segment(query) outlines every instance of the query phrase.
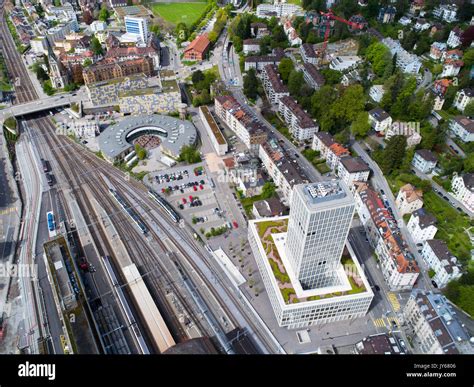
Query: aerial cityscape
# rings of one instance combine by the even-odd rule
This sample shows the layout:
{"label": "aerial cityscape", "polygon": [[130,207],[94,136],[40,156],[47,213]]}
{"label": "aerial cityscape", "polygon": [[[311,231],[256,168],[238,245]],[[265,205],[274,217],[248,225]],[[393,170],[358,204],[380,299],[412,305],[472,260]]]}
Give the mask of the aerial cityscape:
{"label": "aerial cityscape", "polygon": [[297,354],[334,355],[474,355],[474,3],[470,0],[51,0],[0,0],[0,155],[0,354],[47,355],[227,354],[232,355]]}

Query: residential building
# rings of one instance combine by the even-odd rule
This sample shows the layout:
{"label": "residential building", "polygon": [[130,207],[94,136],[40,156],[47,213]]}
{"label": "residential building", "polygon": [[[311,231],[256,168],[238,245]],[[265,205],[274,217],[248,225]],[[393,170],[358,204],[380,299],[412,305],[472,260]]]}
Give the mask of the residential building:
{"label": "residential building", "polygon": [[283,83],[280,77],[280,75],[276,66],[271,64],[265,66],[261,74],[263,87],[267,95],[269,101],[273,104],[278,104],[280,99],[285,96],[289,96],[289,92],[287,87]]}
{"label": "residential building", "polygon": [[95,20],[89,26],[92,32],[95,33],[99,32],[104,31],[106,30],[107,24],[104,22],[99,20]]}
{"label": "residential building", "polygon": [[422,138],[420,134],[419,125],[418,123],[414,122],[405,123],[405,122],[396,121],[391,124],[388,130],[385,131],[385,142],[395,135],[402,135],[406,137],[407,141],[407,148],[409,148],[419,144],[421,142]]}
{"label": "residential building", "polygon": [[326,163],[330,168],[332,171],[336,171],[339,164],[342,159],[350,156],[350,151],[339,143],[333,143],[329,148],[326,155]]}
{"label": "residential building", "polygon": [[453,48],[460,46],[462,42],[461,43],[462,30],[458,27],[456,27],[452,29],[449,35],[447,42],[448,47]]}
{"label": "residential building", "polygon": [[125,0],[109,0],[109,5],[110,3],[111,8],[122,7],[126,7],[128,4],[129,3]]}
{"label": "residential building", "polygon": [[425,241],[421,254],[424,260],[435,273],[430,279],[435,282],[438,288],[443,288],[451,281],[460,278],[462,274],[461,269],[457,261],[457,258],[452,255],[444,241],[435,239],[430,239]]}
{"label": "residential building", "polygon": [[441,4],[432,11],[433,16],[448,23],[456,22],[458,19],[457,20],[457,15],[458,9],[456,5],[452,4]]}
{"label": "residential building", "polygon": [[303,64],[303,71],[304,79],[309,86],[316,90],[317,90],[324,85],[325,81],[324,77],[317,69],[315,65],[309,62]]}
{"label": "residential building", "polygon": [[430,50],[430,57],[435,60],[440,60],[442,57],[443,53],[447,51],[447,44],[443,42],[435,42],[431,45]]}
{"label": "residential building", "polygon": [[437,221],[435,217],[427,212],[425,209],[421,208],[413,212],[407,224],[407,229],[411,235],[415,243],[421,243],[429,239],[433,239],[438,229],[437,229],[436,225]]}
{"label": "residential building", "polygon": [[382,100],[384,92],[384,88],[383,85],[373,85],[370,89],[369,91],[369,95],[372,99],[373,100],[378,103]]}
{"label": "residential building", "polygon": [[453,104],[454,107],[463,112],[465,108],[470,102],[474,101],[474,88],[465,88],[460,90],[456,93],[455,98]]}
{"label": "residential building", "polygon": [[375,131],[379,132],[383,132],[388,131],[392,124],[392,119],[390,115],[381,108],[379,107],[373,109],[368,112],[369,122],[371,126]]}
{"label": "residential building", "polygon": [[443,63],[449,60],[453,61],[457,61],[461,60],[463,56],[463,52],[459,49],[454,49],[446,51],[442,54],[441,62]]}
{"label": "residential building", "polygon": [[266,24],[261,22],[253,22],[255,23],[251,23],[251,36],[258,39],[263,37],[269,35],[270,33]]}
{"label": "residential building", "polygon": [[402,216],[413,212],[419,209],[423,206],[423,194],[421,190],[417,189],[411,184],[406,184],[401,187],[397,196],[395,203],[400,212]]}
{"label": "residential building", "polygon": [[357,354],[364,355],[391,355],[404,354],[406,350],[400,346],[395,338],[391,334],[385,333],[378,333],[380,334],[371,335],[363,339],[354,345],[357,353]]}
{"label": "residential building", "polygon": [[261,144],[260,146],[258,155],[267,173],[272,179],[283,199],[287,205],[291,202],[293,192],[293,188],[295,185],[304,183],[308,181],[306,176],[297,163],[290,157],[286,153],[279,145],[277,140],[274,138],[269,138],[267,142]]}
{"label": "residential building", "polygon": [[411,295],[403,310],[403,320],[411,331],[415,352],[421,354],[473,354],[473,347],[470,338],[456,312],[446,298],[441,294],[437,294],[416,289],[412,291]]}
{"label": "residential building", "polygon": [[465,116],[457,116],[449,120],[449,128],[451,133],[456,136],[464,142],[466,143],[474,141],[474,120],[469,118]]}
{"label": "residential building", "polygon": [[448,79],[444,78],[446,79],[439,79],[434,82],[432,89],[432,91],[436,94],[443,96],[445,95],[448,89],[452,84],[452,80]]}
{"label": "residential building", "polygon": [[277,3],[273,4],[260,4],[257,6],[256,13],[258,17],[263,18],[271,18],[273,17],[280,18],[288,16],[304,16],[304,11],[301,6],[289,3]]}
{"label": "residential building", "polygon": [[333,139],[332,135],[327,132],[319,132],[314,135],[312,144],[311,148],[314,150],[319,151],[320,153],[321,158],[327,159],[329,150],[332,145],[337,143]]}
{"label": "residential building", "polygon": [[204,60],[210,48],[210,42],[206,33],[199,35],[184,49],[183,57],[187,60],[196,61],[200,61]]}
{"label": "residential building", "polygon": [[319,129],[319,125],[312,120],[311,118],[291,96],[284,96],[279,99],[279,112],[286,122],[293,137],[298,141],[303,141],[314,138],[313,136]]}
{"label": "residential building", "polygon": [[437,158],[436,154],[429,150],[423,149],[419,149],[421,150],[416,150],[414,156],[412,160],[412,165],[420,171],[424,173],[431,173],[436,166],[437,162]]}
{"label": "residential building", "polygon": [[125,16],[124,20],[125,24],[126,33],[138,37],[142,44],[146,43],[148,39],[149,30],[148,29],[148,18],[143,18],[131,16]]}
{"label": "residential building", "polygon": [[216,116],[223,120],[236,135],[247,147],[252,153],[259,153],[259,145],[267,141],[267,132],[261,123],[254,117],[245,110],[235,98],[229,95],[217,96],[215,99],[215,112]]}
{"label": "residential building", "polygon": [[346,87],[352,84],[359,83],[362,79],[357,69],[346,72],[342,77],[341,80],[341,84]]}
{"label": "residential building", "polygon": [[283,28],[288,40],[290,46],[298,46],[302,44],[302,40],[301,39],[298,35],[295,29],[292,25],[292,22],[290,18],[290,20],[286,19],[283,23]]}
{"label": "residential building", "polygon": [[418,74],[422,64],[419,58],[415,55],[408,52],[403,48],[398,40],[394,40],[391,38],[383,38],[382,43],[388,47],[392,55],[397,54],[396,59],[396,66],[400,68],[404,73]]}
{"label": "residential building", "polygon": [[330,63],[329,65],[330,69],[343,72],[345,71],[354,69],[358,64],[362,62],[362,58],[358,56],[338,56],[330,55]]}
{"label": "residential building", "polygon": [[444,62],[443,66],[443,70],[440,76],[443,77],[454,77],[458,75],[460,71],[460,69],[464,66],[464,62],[460,60],[453,60],[449,59]]}
{"label": "residential building", "polygon": [[144,57],[148,57],[152,59],[153,65],[154,70],[160,70],[160,55],[159,42],[157,42],[158,48],[154,45],[149,45],[145,47],[120,47],[112,48],[108,49],[105,58],[109,60],[114,60],[119,62],[139,59]]}
{"label": "residential building", "polygon": [[474,212],[474,173],[467,173],[460,175],[454,173],[451,185],[451,189],[457,199],[467,208],[472,212]]}
{"label": "residential building", "polygon": [[268,218],[269,217],[282,216],[287,209],[287,207],[282,204],[278,198],[274,197],[271,198],[257,201],[253,203],[252,212],[256,219]]}
{"label": "residential building", "polygon": [[310,63],[314,65],[316,65],[318,60],[318,58],[315,50],[313,45],[308,43],[305,43],[301,45],[300,50],[301,56],[303,60],[304,63]]}
{"label": "residential building", "polygon": [[423,31],[428,30],[431,26],[431,25],[426,19],[422,18],[418,18],[415,23],[413,27],[414,30],[417,31]]}
{"label": "residential building", "polygon": [[260,51],[260,39],[245,39],[243,42],[243,51],[244,55],[247,55],[251,53],[259,53]]}
{"label": "residential building", "polygon": [[273,50],[272,55],[256,56],[250,56],[246,58],[245,57],[244,68],[247,72],[250,68],[254,68],[257,71],[262,71],[265,66],[269,64],[278,65],[284,56],[284,52],[281,48],[277,48]]}
{"label": "residential building", "polygon": [[356,181],[367,182],[370,174],[370,169],[368,165],[359,157],[342,157],[337,166],[337,175],[348,187],[352,187],[353,183]]}
{"label": "residential building", "polygon": [[207,106],[200,106],[199,111],[200,117],[210,139],[215,151],[218,156],[222,156],[226,154],[228,150],[228,145],[226,140],[223,135],[210,111]]}
{"label": "residential building", "polygon": [[326,182],[295,186],[291,204],[291,208],[286,241],[286,255],[294,274],[302,285],[303,289],[331,286],[338,284],[338,279],[332,275],[337,271],[354,213],[354,200],[345,184],[338,181],[328,181]]}
{"label": "residential building", "polygon": [[47,54],[48,50],[48,43],[45,37],[43,36],[39,36],[30,40],[31,51],[38,55],[43,55]]}
{"label": "residential building", "polygon": [[379,259],[379,263],[384,279],[391,290],[404,290],[411,289],[417,280],[419,273],[419,268],[415,259],[409,250],[407,245],[395,221],[380,197],[367,183],[355,182],[353,186],[354,197],[359,218],[365,229],[370,244],[374,248]]}
{"label": "residential building", "polygon": [[388,5],[388,6],[380,8],[379,13],[377,19],[380,22],[385,24],[394,22],[397,10],[394,6]]}

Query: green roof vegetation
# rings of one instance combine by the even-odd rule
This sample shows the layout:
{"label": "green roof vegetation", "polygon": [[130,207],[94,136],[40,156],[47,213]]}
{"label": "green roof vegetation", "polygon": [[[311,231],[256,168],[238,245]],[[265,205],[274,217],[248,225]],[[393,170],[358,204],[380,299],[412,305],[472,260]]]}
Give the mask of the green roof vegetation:
{"label": "green roof vegetation", "polygon": [[353,273],[354,276],[349,275],[347,276],[352,288],[351,290],[343,292],[337,292],[321,295],[312,296],[305,298],[297,298],[295,290],[291,283],[289,276],[284,270],[284,266],[275,244],[272,234],[287,232],[288,218],[274,221],[262,221],[255,224],[262,244],[265,251],[274,276],[276,280],[285,303],[287,304],[308,301],[313,301],[338,296],[356,294],[361,293],[366,291],[364,284],[358,285],[353,277],[360,277],[356,266],[350,256],[346,256],[342,257],[341,262],[346,268],[346,272]]}

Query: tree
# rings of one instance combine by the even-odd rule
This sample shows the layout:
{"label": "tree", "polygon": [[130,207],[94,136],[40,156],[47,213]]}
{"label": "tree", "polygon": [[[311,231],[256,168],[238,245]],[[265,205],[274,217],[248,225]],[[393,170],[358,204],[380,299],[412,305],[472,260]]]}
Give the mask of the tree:
{"label": "tree", "polygon": [[104,21],[102,22],[107,22],[107,21],[110,16],[109,10],[107,8],[106,3],[103,3],[102,7],[99,14],[99,20]]}
{"label": "tree", "polygon": [[374,42],[367,48],[366,55],[367,59],[371,62],[373,70],[376,75],[380,76],[380,77],[384,75],[385,69],[392,61],[392,56],[388,48],[383,44],[379,42]]}
{"label": "tree", "polygon": [[91,46],[90,44],[91,49],[95,55],[103,55],[103,49],[101,44],[98,38],[94,36],[91,40]]}
{"label": "tree", "polygon": [[324,76],[325,82],[326,84],[331,85],[339,84],[341,80],[342,76],[342,74],[338,71],[330,69],[324,69],[320,71],[323,76]]}
{"label": "tree", "polygon": [[294,67],[293,61],[289,58],[283,58],[278,66],[278,69],[282,80],[284,84],[287,84],[289,79],[290,74]]}
{"label": "tree", "polygon": [[87,67],[91,65],[92,65],[92,60],[90,58],[86,58],[83,63],[83,67]]}
{"label": "tree", "polygon": [[290,73],[288,80],[288,89],[291,95],[295,96],[299,96],[301,87],[304,83],[304,77],[303,72],[293,69]]}
{"label": "tree", "polygon": [[463,164],[464,172],[469,173],[474,173],[474,153],[471,153],[467,155],[467,156],[464,160],[464,166]]}
{"label": "tree", "polygon": [[183,146],[181,150],[179,160],[187,162],[188,164],[192,164],[197,163],[201,161],[200,153],[199,152],[196,148],[195,146]]}
{"label": "tree", "polygon": [[272,182],[265,182],[262,188],[261,198],[263,199],[267,199],[273,197],[275,193],[276,189],[276,187],[274,183]]}
{"label": "tree", "polygon": [[357,138],[361,138],[365,137],[370,130],[370,124],[368,120],[368,113],[364,111],[358,113],[356,119],[352,122],[351,127],[351,133]]}
{"label": "tree", "polygon": [[471,101],[471,102],[467,104],[463,112],[465,116],[474,117],[474,101]]}
{"label": "tree", "polygon": [[331,107],[330,112],[331,115],[336,121],[337,128],[346,127],[351,122],[355,120],[358,114],[364,110],[365,102],[365,98],[364,91],[361,85],[355,84],[346,88],[342,94],[341,97],[336,100]]}
{"label": "tree", "polygon": [[375,151],[374,156],[384,174],[388,175],[400,168],[402,164],[405,157],[407,141],[405,136],[401,135],[395,135],[388,140],[385,148],[381,151]]}
{"label": "tree", "polygon": [[195,86],[198,82],[199,82],[204,80],[205,78],[204,73],[200,70],[196,70],[196,71],[192,73],[192,81]]}
{"label": "tree", "polygon": [[243,82],[244,94],[250,99],[254,100],[257,98],[258,90],[258,81],[256,75],[255,69],[251,68],[244,77]]}

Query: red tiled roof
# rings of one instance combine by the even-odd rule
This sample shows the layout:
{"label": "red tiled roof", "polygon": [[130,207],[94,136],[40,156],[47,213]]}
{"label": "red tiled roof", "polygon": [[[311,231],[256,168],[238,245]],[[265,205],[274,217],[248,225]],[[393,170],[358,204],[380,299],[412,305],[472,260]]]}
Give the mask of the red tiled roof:
{"label": "red tiled roof", "polygon": [[202,34],[197,37],[185,48],[184,52],[187,52],[193,50],[202,53],[206,50],[210,43],[207,34]]}

